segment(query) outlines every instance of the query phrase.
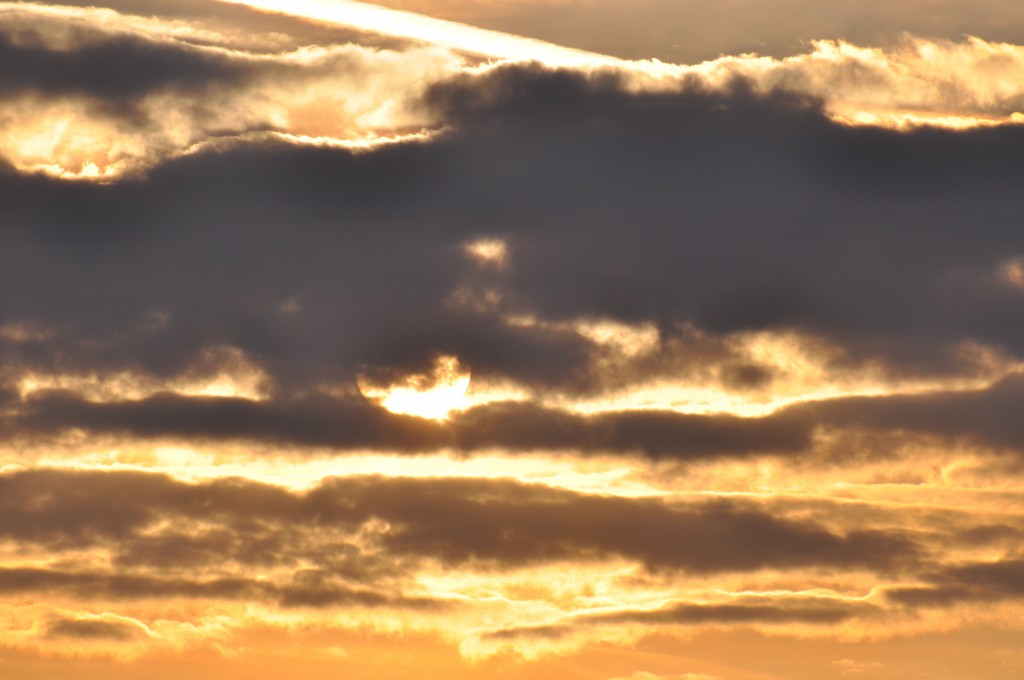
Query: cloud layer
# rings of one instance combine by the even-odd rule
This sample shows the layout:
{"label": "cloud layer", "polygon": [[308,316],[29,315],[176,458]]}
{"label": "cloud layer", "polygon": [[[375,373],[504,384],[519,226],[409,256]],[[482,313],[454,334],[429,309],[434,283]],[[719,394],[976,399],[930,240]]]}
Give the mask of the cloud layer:
{"label": "cloud layer", "polygon": [[[229,3],[156,3],[146,18],[128,1],[109,9],[0,2],[0,512],[0,672],[70,677],[65,655],[93,674],[172,673],[161,661],[238,664],[276,654],[336,673],[338,658],[367,680],[410,666],[445,669],[445,677],[716,678],[943,677],[916,645],[1001,659],[992,679],[1017,677],[1024,570],[1021,513],[1024,279],[1019,118],[1021,47],[971,38],[956,42],[910,37],[872,49],[828,39],[790,57],[727,56],[694,66],[583,55],[508,35],[487,50],[453,49],[478,33],[457,25],[416,36],[362,19],[267,15]],[[380,654],[399,638],[413,660]],[[536,49],[537,60],[502,58],[517,50]],[[441,404],[418,413],[416,398]]]}

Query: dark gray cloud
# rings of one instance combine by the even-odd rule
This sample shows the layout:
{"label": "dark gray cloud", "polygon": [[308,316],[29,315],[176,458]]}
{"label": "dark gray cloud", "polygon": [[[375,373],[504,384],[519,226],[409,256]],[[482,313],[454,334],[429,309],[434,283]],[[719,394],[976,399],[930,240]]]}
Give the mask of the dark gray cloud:
{"label": "dark gray cloud", "polygon": [[[444,607],[444,602],[426,597],[405,597],[392,591],[385,593],[366,588],[345,586],[336,580],[300,572],[293,575],[290,583],[276,584],[264,578],[227,577],[204,579],[177,577],[164,577],[124,572],[102,572],[85,570],[33,568],[0,568],[0,594],[39,593],[63,594],[86,600],[127,600],[175,598],[266,601],[288,608],[300,607],[319,608],[343,606],[354,607],[403,607],[420,609]],[[90,627],[66,627],[58,633],[65,636],[88,637]],[[101,631],[92,631],[98,638]]]}
{"label": "dark gray cloud", "polygon": [[628,610],[595,614],[583,614],[572,617],[571,623],[540,626],[517,627],[491,632],[485,635],[486,640],[513,640],[525,638],[559,639],[588,626],[607,624],[617,625],[628,624],[695,626],[713,624],[731,625],[800,623],[823,625],[835,625],[854,618],[876,615],[880,612],[876,607],[865,605],[858,606],[839,602],[809,601],[803,598],[788,598],[777,601],[745,601],[723,604],[707,604],[679,603],[652,610]]}
{"label": "dark gray cloud", "polygon": [[335,398],[322,395],[262,402],[236,398],[206,398],[161,394],[143,400],[105,403],[85,400],[70,392],[43,392],[12,408],[5,427],[8,438],[44,437],[48,434],[74,430],[100,434],[126,434],[140,438],[168,438],[204,441],[252,441],[293,446],[325,446],[345,450],[382,450],[396,452],[428,452],[448,448],[469,452],[490,449],[638,453],[653,458],[699,459],[717,455],[739,456],[759,452],[800,452],[810,444],[813,421],[805,417],[778,416],[752,419],[726,415],[691,415],[658,411],[626,411],[587,416],[525,403],[498,403],[477,407],[452,417],[448,423],[389,413],[359,397]]}
{"label": "dark gray cloud", "polygon": [[[161,160],[185,153],[195,144],[228,136],[288,128],[289,132],[323,134],[356,128],[359,114],[337,99],[330,114],[313,113],[303,102],[310,90],[357,91],[368,81],[393,76],[402,51],[417,46],[399,40],[392,51],[378,52],[380,40],[351,45],[340,31],[314,50],[304,41],[277,32],[254,36],[219,22],[188,25],[114,14],[109,10],[63,8],[57,16],[48,16],[44,9],[25,4],[25,9],[6,7],[0,14],[0,58],[6,66],[0,76],[0,99],[6,110],[1,131],[3,151],[18,167],[77,173],[94,166],[107,177],[137,175]],[[53,130],[52,138],[26,144],[36,123]],[[397,99],[376,104],[401,110]]]}
{"label": "dark gray cloud", "polygon": [[800,330],[832,340],[849,351],[853,368],[860,359],[882,359],[899,372],[932,373],[963,369],[954,348],[969,339],[1021,354],[1021,293],[978,278],[966,283],[957,273],[988,271],[1024,247],[1017,227],[1020,130],[1015,127],[966,132],[853,130],[830,123],[813,102],[784,93],[756,97],[740,85],[726,93],[626,94],[612,77],[588,80],[577,74],[516,66],[435,88],[429,103],[455,126],[453,132],[431,143],[398,145],[368,153],[257,144],[200,154],[163,165],[146,180],[99,188],[10,174],[1,177],[3,318],[53,330],[48,340],[4,342],[0,355],[7,366],[52,371],[138,370],[160,376],[180,374],[206,347],[236,345],[270,373],[280,391],[299,391],[323,381],[350,381],[358,362],[422,368],[438,351],[457,355],[481,377],[507,376],[542,389],[597,390],[594,343],[574,332],[508,324],[501,314],[454,307],[447,302],[468,269],[458,245],[484,232],[508,237],[513,265],[500,282],[507,310],[556,321],[587,316],[657,324],[666,344],[692,324],[715,333],[765,329]]}
{"label": "dark gray cloud", "polygon": [[1020,450],[1024,439],[1024,425],[1019,416],[1024,404],[1024,377],[1017,373],[983,389],[955,392],[940,392],[922,395],[897,395],[882,397],[856,397],[817,402],[791,408],[788,412],[794,418],[806,417],[825,426],[852,428],[880,431],[901,431],[966,440],[993,447]]}
{"label": "dark gray cloud", "polygon": [[47,637],[54,638],[69,638],[83,640],[104,640],[127,641],[139,638],[142,632],[138,626],[120,622],[100,620],[78,619],[62,619],[50,623],[47,627]]}
{"label": "dark gray cloud", "polygon": [[926,394],[836,398],[796,405],[757,419],[727,415],[696,415],[654,410],[610,412],[586,415],[526,402],[496,402],[453,414],[449,421],[440,422],[387,412],[358,396],[334,397],[321,394],[256,401],[238,398],[194,397],[165,393],[133,401],[93,402],[67,391],[40,392],[24,400],[9,398],[0,430],[10,440],[35,439],[74,430],[94,434],[201,441],[230,441],[274,443],[289,447],[314,446],[338,449],[422,453],[449,449],[467,453],[489,450],[639,454],[652,459],[693,460],[761,454],[801,455],[811,452],[815,429],[877,433],[908,433],[965,441],[999,450],[1020,451],[1024,433],[1019,414],[1024,405],[1024,379],[1014,374],[986,388],[960,391],[940,391]]}
{"label": "dark gray cloud", "polygon": [[[667,329],[684,319],[718,331],[795,327],[836,339],[858,354],[879,353],[899,366],[941,368],[951,342],[970,338],[1016,349],[1020,335],[1007,312],[1022,303],[1019,293],[956,278],[962,270],[985,270],[1021,248],[1012,220],[1009,149],[1021,143],[1021,130],[1005,129],[958,133],[930,130],[905,133],[830,125],[812,102],[782,92],[763,98],[748,93],[739,82],[730,94],[687,91],[682,94],[623,96],[611,80],[586,83],[572,75],[509,69],[483,81],[436,89],[436,101],[463,125],[465,136],[500,147],[510,193],[531,199],[501,204],[513,223],[538,225],[528,232],[533,248],[513,274],[513,288],[550,316],[585,314],[654,319]],[[579,201],[562,200],[567,191],[579,196]]]}
{"label": "dark gray cloud", "polygon": [[744,418],[726,415],[690,415],[664,411],[637,411],[613,412],[590,416],[583,416],[522,403],[499,403],[473,409],[455,417],[451,424],[459,450],[491,448],[511,450],[576,450],[602,452],[639,452],[653,458],[695,459],[719,455],[743,455],[756,452],[795,452],[804,450],[810,443],[812,424],[808,419],[790,417]]}
{"label": "dark gray cloud", "polygon": [[648,568],[704,573],[807,566],[862,567],[888,571],[916,561],[919,552],[913,541],[901,534],[861,530],[839,535],[815,524],[780,519],[761,509],[744,509],[723,503],[674,508],[660,502],[582,496],[544,502],[482,502],[469,498],[437,494],[422,488],[405,491],[401,508],[422,504],[416,522],[394,514],[396,501],[387,496],[381,498],[380,517],[403,524],[386,538],[386,544],[399,554],[429,554],[454,563],[470,560],[522,563],[593,556],[621,555],[644,563]]}
{"label": "dark gray cloud", "polygon": [[[973,393],[841,400],[798,407],[761,419],[655,413],[614,413],[588,417],[522,404],[492,404],[440,424],[384,413],[358,398],[327,397],[315,391],[324,384],[353,386],[358,364],[425,368],[437,353],[456,354],[481,379],[507,377],[543,392],[593,393],[609,385],[599,365],[605,351],[570,328],[509,324],[505,314],[529,314],[552,322],[591,317],[656,324],[662,344],[612,382],[688,375],[694,368],[671,358],[691,348],[693,327],[718,335],[751,330],[798,330],[832,341],[850,354],[834,371],[855,370],[862,360],[883,360],[894,373],[937,375],[965,368],[956,351],[962,341],[981,341],[1018,356],[1024,353],[1023,293],[983,275],[1024,248],[1018,227],[1021,129],[898,132],[845,128],[829,122],[816,102],[783,91],[757,97],[740,82],[726,92],[626,93],[615,77],[513,66],[436,86],[423,104],[452,124],[452,132],[428,143],[401,144],[361,154],[260,142],[204,152],[163,165],[144,178],[109,186],[75,185],[6,170],[0,176],[0,322],[45,329],[37,335],[0,337],[0,364],[11,377],[23,372],[90,374],[128,370],[166,379],[188,372],[212,347],[235,346],[270,375],[272,398],[266,402],[159,395],[135,402],[92,403],[70,393],[43,393],[21,403],[10,388],[0,390],[6,436],[39,438],[73,429],[146,438],[252,441],[408,452],[487,449],[637,452],[658,459],[805,451],[816,426],[908,431],[967,438],[996,447],[1018,447],[1024,435],[1016,415],[1022,394],[1017,377]],[[92,53],[20,59],[6,78],[38,87],[78,87],[100,99],[135,95],[149,87],[191,87],[231,79],[202,59],[187,69],[163,45],[141,53],[131,78],[76,77],[72,60]],[[507,238],[511,266],[484,281],[459,246],[482,234]],[[740,390],[774,379],[762,366],[739,363],[726,350],[696,350],[721,365],[722,380]],[[494,311],[452,306],[451,293],[468,281],[494,286],[505,299]]]}
{"label": "dark gray cloud", "polygon": [[[914,540],[898,532],[861,530],[839,533],[815,523],[775,517],[767,507],[745,506],[722,501],[678,506],[655,500],[595,496],[503,481],[440,479],[337,478],[301,495],[259,483],[228,480],[192,485],[154,474],[33,471],[3,476],[2,482],[0,536],[60,549],[105,545],[112,548],[117,565],[174,568],[214,565],[216,550],[223,561],[250,567],[300,564],[303,559],[321,562],[323,575],[374,580],[399,574],[404,559],[437,559],[453,565],[477,562],[505,565],[619,556],[641,562],[651,569],[707,573],[793,567],[844,567],[891,571],[911,567],[922,556]],[[360,528],[377,519],[391,527],[375,539],[380,555],[350,543]],[[249,587],[231,582],[184,586],[196,589]],[[214,527],[197,534],[184,532],[195,522]],[[319,532],[336,532],[326,544]],[[151,531],[163,521],[170,524],[156,534]],[[43,578],[34,571],[22,578]]]}
{"label": "dark gray cloud", "polygon": [[335,398],[320,395],[298,399],[261,402],[237,398],[198,398],[165,393],[138,401],[99,403],[84,400],[71,393],[48,393],[29,399],[22,416],[9,419],[12,435],[44,436],[48,432],[78,429],[99,433],[120,433],[142,438],[182,438],[212,441],[236,440],[301,445],[333,446],[344,449],[382,449],[394,451],[432,451],[450,443],[452,439],[446,429],[432,421],[390,413],[371,404],[361,397]]}

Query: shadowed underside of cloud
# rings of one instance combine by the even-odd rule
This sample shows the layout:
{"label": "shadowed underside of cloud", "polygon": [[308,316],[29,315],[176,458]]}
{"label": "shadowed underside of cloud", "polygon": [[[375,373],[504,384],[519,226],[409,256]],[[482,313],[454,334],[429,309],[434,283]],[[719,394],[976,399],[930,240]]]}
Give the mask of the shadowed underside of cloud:
{"label": "shadowed underside of cloud", "polygon": [[215,85],[227,87],[237,86],[246,75],[245,64],[233,61],[221,54],[184,50],[170,42],[148,41],[142,38],[122,36],[111,40],[98,31],[100,40],[86,43],[74,50],[58,51],[29,41],[23,32],[14,37],[0,33],[0,57],[9,65],[0,76],[0,97],[8,98],[28,94],[46,98],[85,97],[98,107],[114,112],[121,106],[159,90],[181,90],[186,93],[203,92]]}
{"label": "shadowed underside of cloud", "polygon": [[972,441],[985,446],[1020,451],[1024,436],[1024,425],[1019,416],[1024,403],[1024,377],[1017,373],[981,390],[939,393],[924,395],[901,395],[882,397],[852,397],[794,407],[787,412],[797,420],[802,415],[829,427],[858,428],[869,431],[902,431]]}
{"label": "shadowed underside of cloud", "polygon": [[[331,575],[314,573],[296,573],[289,584],[277,585],[269,583],[265,577],[251,579],[242,577],[203,579],[172,578],[124,573],[44,569],[38,568],[0,569],[0,593],[12,594],[27,593],[45,593],[68,596],[82,600],[172,600],[177,598],[208,600],[243,600],[274,603],[284,608],[307,607],[317,608],[334,607],[382,607],[420,609],[441,608],[445,603],[430,598],[406,597],[389,592],[381,592],[367,588],[351,588],[333,581]],[[91,631],[97,638],[103,630],[91,630],[87,627],[65,628],[56,633],[51,630],[51,635],[87,637]]]}
{"label": "shadowed underside of cloud", "polygon": [[625,612],[589,617],[592,621],[608,623],[625,623],[629,622],[694,625],[705,623],[788,622],[803,622],[823,624],[835,624],[870,611],[872,607],[854,606],[839,602],[802,602],[798,599],[785,605],[761,604],[696,605],[692,604],[679,604],[655,611]]}

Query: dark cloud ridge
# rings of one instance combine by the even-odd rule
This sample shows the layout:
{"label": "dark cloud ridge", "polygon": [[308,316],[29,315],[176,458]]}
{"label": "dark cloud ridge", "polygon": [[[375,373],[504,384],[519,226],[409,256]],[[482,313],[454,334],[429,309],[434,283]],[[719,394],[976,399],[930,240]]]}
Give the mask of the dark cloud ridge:
{"label": "dark cloud ridge", "polygon": [[128,641],[142,637],[142,630],[137,626],[121,622],[85,619],[59,619],[48,624],[46,636],[50,638],[68,638],[82,640],[98,640]]}
{"label": "dark cloud ridge", "polygon": [[[105,36],[98,32],[100,40],[82,45],[70,50],[56,50],[15,40],[0,31],[0,58],[6,66],[0,76],[0,97],[27,95],[55,98],[82,96],[94,102],[131,102],[154,92],[175,90],[199,92],[212,86],[225,87],[239,84],[254,70],[251,65],[214,54],[186,48],[180,44],[152,41],[132,36]],[[114,112],[113,106],[105,111]]]}
{"label": "dark cloud ridge", "polygon": [[164,393],[133,401],[94,402],[68,391],[40,392],[22,401],[13,395],[7,401],[7,415],[0,419],[0,431],[11,442],[37,439],[78,430],[96,436],[115,435],[147,440],[165,439],[204,442],[237,441],[295,447],[323,447],[341,451],[367,450],[414,454],[450,450],[467,454],[486,451],[641,455],[651,460],[697,460],[755,455],[799,456],[811,453],[816,431],[898,432],[970,442],[997,451],[1020,452],[1024,432],[1018,413],[1024,407],[1024,377],[1014,374],[982,389],[863,397],[842,397],[794,405],[762,417],[743,417],[725,414],[698,415],[656,410],[615,411],[586,415],[527,402],[496,402],[453,414],[448,422],[390,413],[358,396],[334,397],[323,394],[258,401],[238,398],[198,397]]}
{"label": "dark cloud ridge", "polygon": [[[595,496],[512,482],[463,479],[336,478],[300,495],[260,483],[229,480],[188,485],[157,474],[106,472],[68,472],[40,470],[0,476],[0,536],[59,549],[106,545],[114,547],[115,561],[124,566],[187,567],[190,556],[203,566],[215,563],[208,550],[218,543],[224,560],[251,567],[295,564],[299,556],[320,561],[331,552],[316,544],[319,531],[337,531],[330,550],[351,553],[349,558],[325,561],[323,575],[373,579],[401,571],[387,566],[411,558],[438,560],[446,564],[510,565],[619,556],[638,561],[651,569],[707,573],[775,568],[861,568],[879,571],[897,571],[914,565],[921,556],[915,541],[899,533],[868,530],[839,533],[815,523],[775,517],[767,507],[739,505],[723,501],[676,506],[656,500]],[[374,539],[386,558],[376,565],[348,543],[359,529],[375,519],[391,527]],[[199,520],[214,530],[187,540],[178,533]],[[175,565],[168,565],[163,538],[184,549]],[[255,554],[254,546],[283,552],[279,559]],[[144,533],[162,519],[171,526],[155,536]]]}
{"label": "dark cloud ridge", "polygon": [[419,453],[450,449],[466,453],[491,449],[510,451],[558,451],[639,454],[652,458],[698,459],[722,455],[741,456],[753,453],[798,452],[810,445],[812,420],[800,417],[745,418],[729,415],[692,415],[661,411],[629,411],[590,415],[580,415],[527,403],[503,402],[477,407],[453,416],[449,423],[390,413],[359,397],[336,398],[323,395],[263,402],[237,398],[195,397],[164,393],[136,401],[92,402],[67,391],[39,393],[22,403],[15,403],[4,425],[8,437],[15,439],[79,430],[98,435],[114,434],[143,439],[169,438],[203,441],[248,441],[295,446],[319,446],[345,450],[373,450]]}
{"label": "dark cloud ridge", "polygon": [[698,604],[683,602],[652,610],[627,610],[595,614],[583,614],[572,617],[570,623],[511,628],[490,632],[484,638],[492,640],[513,640],[526,638],[553,639],[563,638],[578,629],[599,625],[642,624],[656,626],[676,625],[683,626],[774,624],[799,623],[818,625],[835,625],[854,618],[879,615],[878,608],[868,605],[852,605],[844,603],[821,601],[809,601],[804,598],[781,598],[776,602],[751,600],[720,604]]}

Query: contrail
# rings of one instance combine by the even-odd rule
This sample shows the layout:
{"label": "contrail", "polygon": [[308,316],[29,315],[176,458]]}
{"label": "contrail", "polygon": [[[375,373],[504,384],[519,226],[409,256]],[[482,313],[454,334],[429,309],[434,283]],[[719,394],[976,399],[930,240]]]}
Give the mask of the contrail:
{"label": "contrail", "polygon": [[554,67],[624,66],[629,62],[610,56],[561,46],[538,40],[429,17],[411,12],[391,9],[352,0],[218,0],[226,3],[240,5],[263,11],[310,19],[330,24],[420,41],[487,58],[519,61],[532,60]]}

